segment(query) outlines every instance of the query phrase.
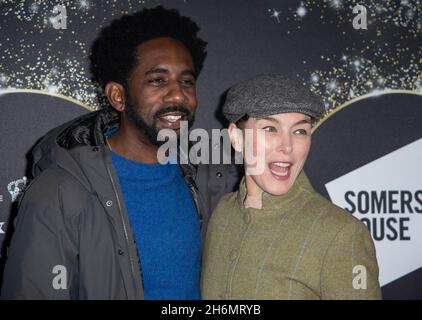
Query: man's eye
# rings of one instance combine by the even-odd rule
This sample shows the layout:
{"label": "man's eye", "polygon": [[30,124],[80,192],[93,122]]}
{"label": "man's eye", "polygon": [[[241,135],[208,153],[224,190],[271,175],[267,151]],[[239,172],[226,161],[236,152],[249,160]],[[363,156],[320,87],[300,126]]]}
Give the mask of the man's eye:
{"label": "man's eye", "polygon": [[166,81],[162,78],[155,78],[148,81],[148,82],[154,85],[160,85],[164,83]]}
{"label": "man's eye", "polygon": [[277,131],[275,127],[271,126],[267,126],[261,129],[267,132],[275,132]]}
{"label": "man's eye", "polygon": [[190,79],[185,79],[187,80],[182,80],[181,82],[183,86],[190,87],[194,86],[195,84],[194,80]]}

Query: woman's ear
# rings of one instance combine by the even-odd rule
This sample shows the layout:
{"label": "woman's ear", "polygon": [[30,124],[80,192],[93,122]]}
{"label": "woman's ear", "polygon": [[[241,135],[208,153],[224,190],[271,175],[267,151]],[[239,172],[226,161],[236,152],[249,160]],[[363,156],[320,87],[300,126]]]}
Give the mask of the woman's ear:
{"label": "woman's ear", "polygon": [[235,123],[231,122],[228,127],[228,132],[230,139],[232,145],[235,151],[240,152],[244,151],[243,150],[243,131],[237,127]]}
{"label": "woman's ear", "polygon": [[124,111],[125,107],[125,91],[123,86],[115,82],[110,82],[106,84],[105,89],[105,93],[109,101],[109,102],[113,108],[120,112]]}

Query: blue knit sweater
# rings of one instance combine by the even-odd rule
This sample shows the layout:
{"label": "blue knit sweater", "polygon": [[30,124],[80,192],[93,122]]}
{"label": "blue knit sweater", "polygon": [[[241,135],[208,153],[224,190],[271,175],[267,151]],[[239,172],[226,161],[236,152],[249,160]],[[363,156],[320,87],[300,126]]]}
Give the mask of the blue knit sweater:
{"label": "blue knit sweater", "polygon": [[113,163],[119,179],[133,232],[135,237],[141,262],[145,299],[200,299],[200,290],[199,286],[200,276],[200,228],[196,210],[192,196],[182,176],[178,164],[144,164],[128,160],[112,152]]}

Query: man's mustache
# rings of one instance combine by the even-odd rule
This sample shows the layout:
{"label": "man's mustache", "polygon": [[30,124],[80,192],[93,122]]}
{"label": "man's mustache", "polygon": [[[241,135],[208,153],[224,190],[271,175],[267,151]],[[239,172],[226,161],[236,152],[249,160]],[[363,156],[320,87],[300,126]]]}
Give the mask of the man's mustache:
{"label": "man's mustache", "polygon": [[158,111],[154,114],[154,119],[156,120],[160,117],[168,113],[176,112],[180,112],[185,114],[188,117],[190,117],[192,113],[187,107],[183,106],[168,106]]}

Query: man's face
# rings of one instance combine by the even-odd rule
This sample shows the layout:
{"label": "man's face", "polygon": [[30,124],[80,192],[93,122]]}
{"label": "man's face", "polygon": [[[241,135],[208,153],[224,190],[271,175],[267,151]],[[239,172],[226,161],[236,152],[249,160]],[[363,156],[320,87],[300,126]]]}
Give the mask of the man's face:
{"label": "man's face", "polygon": [[134,69],[128,83],[128,91],[126,95],[126,105],[125,112],[128,118],[148,139],[151,144],[158,145],[157,138],[158,132],[162,129],[174,129],[178,135],[181,121],[187,121],[192,122],[197,105],[195,85],[195,71],[191,55],[186,47],[180,42],[174,39],[164,37],[150,40],[138,46],[137,50],[138,64]]}

